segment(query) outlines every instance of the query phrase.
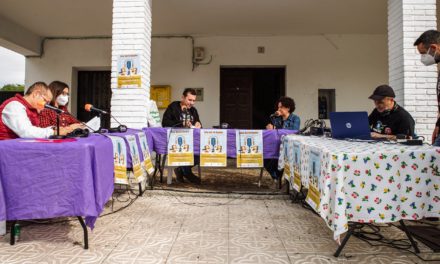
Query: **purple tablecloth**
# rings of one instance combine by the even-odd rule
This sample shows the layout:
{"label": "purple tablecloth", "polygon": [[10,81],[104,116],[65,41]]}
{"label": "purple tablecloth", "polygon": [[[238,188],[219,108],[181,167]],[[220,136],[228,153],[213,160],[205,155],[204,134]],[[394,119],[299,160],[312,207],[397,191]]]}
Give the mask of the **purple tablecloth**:
{"label": "purple tablecloth", "polygon": [[114,166],[112,155],[112,145],[111,140],[103,136],[94,134],[87,138],[79,138],[76,142],[47,143],[27,142],[23,139],[8,140],[0,141],[0,177],[3,194],[0,187],[0,219],[16,220],[50,218],[65,216],[85,216],[87,225],[93,228],[97,218],[102,211],[105,204],[111,197],[114,187],[114,178],[113,174]]}
{"label": "purple tablecloth", "polygon": [[[277,159],[279,155],[280,140],[281,136],[289,134],[297,133],[297,131],[287,130],[263,130],[263,155],[265,159]],[[146,133],[148,138],[152,138],[152,144],[151,146],[149,141],[150,151],[152,147],[155,152],[159,154],[167,154],[167,130],[171,128],[145,128],[143,129]],[[236,158],[236,129],[228,129],[227,134],[227,156],[231,158]],[[195,156],[200,154],[200,129],[194,129],[194,152]]]}
{"label": "purple tablecloth", "polygon": [[[122,133],[106,133],[105,135],[111,136],[115,136],[123,138],[126,144],[127,150],[127,151],[131,153],[131,149],[129,148],[128,141],[125,137],[127,135],[134,135],[136,139],[136,141],[140,155],[140,161],[143,162],[144,160],[142,153],[142,150],[139,138],[137,134],[140,132],[146,133],[142,130],[134,129],[128,129],[126,132]],[[152,150],[153,140],[151,136],[146,135],[147,143],[149,147],[150,153]],[[127,168],[132,168],[132,159],[131,155],[127,155]]]}

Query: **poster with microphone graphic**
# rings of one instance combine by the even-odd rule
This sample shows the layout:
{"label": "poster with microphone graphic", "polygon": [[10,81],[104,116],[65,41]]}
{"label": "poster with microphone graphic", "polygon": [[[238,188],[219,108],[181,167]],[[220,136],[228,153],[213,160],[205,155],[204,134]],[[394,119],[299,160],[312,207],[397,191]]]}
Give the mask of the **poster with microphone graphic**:
{"label": "poster with microphone graphic", "polygon": [[117,58],[117,70],[118,68],[117,82],[118,88],[140,88],[142,83],[141,78],[141,74],[140,59],[139,55],[119,55]]}
{"label": "poster with microphone graphic", "polygon": [[262,130],[236,130],[236,140],[237,162],[237,168],[258,168],[263,167],[263,137]]}
{"label": "poster with microphone graphic", "polygon": [[321,157],[319,152],[311,151],[310,150],[309,161],[309,186],[307,194],[306,201],[314,210],[318,212],[319,211],[320,199],[320,189],[321,163]]}
{"label": "poster with microphone graphic", "polygon": [[193,129],[168,129],[167,134],[168,141],[167,148],[168,155],[167,162],[167,166],[193,166],[194,164],[193,136]]}
{"label": "poster with microphone graphic", "polygon": [[223,129],[200,129],[200,165],[204,167],[227,167],[227,130]]}
{"label": "poster with microphone graphic", "polygon": [[297,141],[293,141],[292,145],[293,157],[293,180],[291,179],[290,181],[294,190],[298,192],[302,191],[301,190],[302,183],[301,182],[301,146]]}
{"label": "poster with microphone graphic", "polygon": [[139,132],[138,135],[141,147],[142,153],[144,160],[144,167],[148,174],[152,175],[154,171],[154,167],[152,163],[151,156],[146,136],[144,132]]}
{"label": "poster with microphone graphic", "polygon": [[145,178],[143,170],[141,166],[140,158],[140,154],[137,143],[136,138],[134,135],[126,135],[125,137],[127,140],[129,146],[132,163],[132,168],[136,183],[142,182]]}
{"label": "poster with microphone graphic", "polygon": [[117,184],[128,184],[127,169],[127,151],[125,142],[123,138],[112,136],[106,136],[111,139],[113,147],[114,169],[114,178],[115,176],[114,182]]}

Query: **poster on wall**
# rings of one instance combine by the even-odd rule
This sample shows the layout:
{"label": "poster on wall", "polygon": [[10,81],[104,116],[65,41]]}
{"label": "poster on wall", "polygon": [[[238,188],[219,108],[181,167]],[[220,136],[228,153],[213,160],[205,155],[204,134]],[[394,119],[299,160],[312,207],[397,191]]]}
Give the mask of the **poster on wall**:
{"label": "poster on wall", "polygon": [[140,154],[137,143],[136,138],[134,135],[126,135],[125,138],[127,139],[130,150],[130,154],[131,156],[133,173],[136,181],[136,183],[138,183],[145,179],[143,170],[141,166],[140,158]]}
{"label": "poster on wall", "polygon": [[236,144],[237,168],[258,168],[263,167],[263,139],[262,130],[236,130]]}
{"label": "poster on wall", "polygon": [[293,157],[292,161],[293,165],[293,173],[291,177],[294,177],[291,181],[292,186],[295,191],[300,192],[301,188],[301,172],[300,174],[301,168],[301,147],[299,143],[294,141],[292,145],[292,149]]}
{"label": "poster on wall", "polygon": [[139,132],[138,135],[141,147],[143,157],[144,161],[144,167],[148,174],[152,175],[154,171],[154,167],[152,163],[151,156],[148,145],[146,136],[144,132]]}
{"label": "poster on wall", "polygon": [[168,129],[167,132],[168,143],[167,150],[168,154],[167,163],[168,166],[193,166],[194,164],[193,136],[193,129]]}
{"label": "poster on wall", "polygon": [[206,167],[227,167],[227,130],[221,129],[200,129],[200,165]]}
{"label": "poster on wall", "polygon": [[314,151],[310,151],[309,162],[309,186],[308,193],[306,199],[307,202],[314,210],[318,212],[319,208],[320,198],[320,187],[319,189],[320,181],[321,168],[320,163],[320,155],[319,153]]}
{"label": "poster on wall", "polygon": [[117,78],[117,82],[118,88],[140,88],[142,84],[141,78],[140,55],[118,55],[117,61],[118,73]]}
{"label": "poster on wall", "polygon": [[127,169],[127,151],[125,142],[123,138],[111,136],[107,137],[111,139],[113,147],[114,169],[114,177],[115,175],[114,182],[117,184],[128,184]]}

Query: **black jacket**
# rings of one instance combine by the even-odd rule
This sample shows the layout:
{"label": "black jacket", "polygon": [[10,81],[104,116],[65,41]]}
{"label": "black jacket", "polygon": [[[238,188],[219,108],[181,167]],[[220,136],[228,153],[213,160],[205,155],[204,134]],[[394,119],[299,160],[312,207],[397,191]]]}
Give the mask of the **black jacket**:
{"label": "black jacket", "polygon": [[415,122],[411,115],[402,107],[396,103],[395,107],[390,111],[384,114],[379,113],[375,108],[369,117],[369,123],[372,131],[382,134],[395,135],[401,134],[414,137],[415,131]]}
{"label": "black jacket", "polygon": [[[185,114],[182,110],[181,108],[180,101],[175,101],[170,104],[167,108],[164,114],[162,122],[162,126],[165,127],[183,127],[183,122],[185,118]],[[187,110],[187,119],[190,120],[192,125],[195,125],[196,122],[200,122],[201,124],[200,119],[197,110],[195,107],[191,107],[191,108]]]}

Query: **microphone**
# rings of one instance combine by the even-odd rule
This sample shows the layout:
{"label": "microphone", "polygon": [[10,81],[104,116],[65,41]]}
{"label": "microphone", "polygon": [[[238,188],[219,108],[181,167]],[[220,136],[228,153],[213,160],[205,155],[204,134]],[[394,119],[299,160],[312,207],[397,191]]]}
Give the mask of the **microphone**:
{"label": "microphone", "polygon": [[64,111],[47,103],[46,103],[43,101],[42,101],[37,104],[41,107],[45,107],[44,108],[52,110],[59,114],[64,113],[65,113]]}
{"label": "microphone", "polygon": [[85,104],[85,105],[84,109],[89,112],[93,111],[96,112],[103,114],[108,114],[108,112],[94,107],[93,105],[89,104]]}
{"label": "microphone", "polygon": [[276,112],[270,115],[270,118],[278,117],[279,115],[278,111],[276,111]]}

